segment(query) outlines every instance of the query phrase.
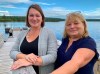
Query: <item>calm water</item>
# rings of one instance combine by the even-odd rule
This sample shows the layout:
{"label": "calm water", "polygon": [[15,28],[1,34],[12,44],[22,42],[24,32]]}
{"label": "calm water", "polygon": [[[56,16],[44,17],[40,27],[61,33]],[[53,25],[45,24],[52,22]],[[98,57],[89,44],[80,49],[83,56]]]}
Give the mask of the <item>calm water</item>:
{"label": "calm water", "polygon": [[[91,37],[94,38],[97,44],[97,47],[99,51],[100,49],[100,22],[87,22],[88,26],[88,30]],[[63,21],[61,22],[47,22],[45,23],[45,27],[46,27],[52,30],[56,35],[57,39],[61,40],[64,28],[64,23],[66,22]],[[0,32],[4,34],[5,38],[6,37],[9,35],[5,34],[5,29],[6,27],[15,28],[21,28],[26,27],[24,22],[9,22],[5,23],[1,22],[0,25]]]}

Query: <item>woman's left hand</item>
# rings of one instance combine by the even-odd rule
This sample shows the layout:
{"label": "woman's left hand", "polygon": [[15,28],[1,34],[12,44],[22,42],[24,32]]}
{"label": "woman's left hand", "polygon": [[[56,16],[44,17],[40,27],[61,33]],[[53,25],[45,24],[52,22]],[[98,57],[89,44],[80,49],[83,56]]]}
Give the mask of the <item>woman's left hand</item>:
{"label": "woman's left hand", "polygon": [[32,53],[27,55],[26,54],[25,58],[27,61],[33,63],[33,64],[37,62],[37,58],[40,57]]}
{"label": "woman's left hand", "polygon": [[12,70],[13,70],[17,69],[23,66],[28,66],[33,64],[24,59],[20,59],[16,61],[15,61],[12,66],[11,69]]}

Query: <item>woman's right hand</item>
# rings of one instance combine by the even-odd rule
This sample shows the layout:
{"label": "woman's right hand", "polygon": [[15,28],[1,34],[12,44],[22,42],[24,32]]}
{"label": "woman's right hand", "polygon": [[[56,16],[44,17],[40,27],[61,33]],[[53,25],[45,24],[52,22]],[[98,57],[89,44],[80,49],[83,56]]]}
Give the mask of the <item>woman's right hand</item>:
{"label": "woman's right hand", "polygon": [[26,60],[34,64],[35,63],[36,63],[38,56],[32,53],[25,56],[25,58]]}
{"label": "woman's right hand", "polygon": [[33,64],[24,59],[17,59],[19,60],[15,61],[11,67],[11,70],[15,70],[19,68],[25,66],[29,66]]}

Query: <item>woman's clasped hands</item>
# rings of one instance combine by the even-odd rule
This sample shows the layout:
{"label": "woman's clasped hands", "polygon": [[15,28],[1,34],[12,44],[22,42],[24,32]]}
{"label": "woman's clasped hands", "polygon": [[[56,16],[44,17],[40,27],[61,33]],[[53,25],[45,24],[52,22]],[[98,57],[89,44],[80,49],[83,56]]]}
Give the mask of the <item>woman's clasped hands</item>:
{"label": "woman's clasped hands", "polygon": [[27,55],[26,54],[25,58],[27,61],[33,64],[35,64],[36,63],[38,58],[40,57],[32,53]]}
{"label": "woman's clasped hands", "polygon": [[38,61],[39,56],[36,55],[32,53],[24,56],[26,57],[24,58],[18,59],[18,60],[14,62],[11,68],[11,70],[15,70],[21,67],[25,66],[36,65],[36,61],[37,63]]}

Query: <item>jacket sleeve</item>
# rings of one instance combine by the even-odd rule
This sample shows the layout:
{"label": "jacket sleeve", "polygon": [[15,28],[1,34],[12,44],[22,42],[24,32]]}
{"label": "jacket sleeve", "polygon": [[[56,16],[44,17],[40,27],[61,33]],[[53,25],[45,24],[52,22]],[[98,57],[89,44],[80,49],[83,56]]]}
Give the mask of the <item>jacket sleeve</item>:
{"label": "jacket sleeve", "polygon": [[20,53],[21,53],[19,47],[20,49],[20,43],[22,36],[21,38],[22,34],[22,31],[18,36],[11,50],[9,56],[10,54],[11,59],[16,60],[16,55]]}
{"label": "jacket sleeve", "polygon": [[42,56],[41,55],[43,62],[43,66],[46,65],[51,64],[49,63],[54,63],[56,59],[57,55],[57,40],[53,32],[51,31],[47,31],[48,36],[46,37],[48,37],[47,40],[47,48],[46,55]]}

